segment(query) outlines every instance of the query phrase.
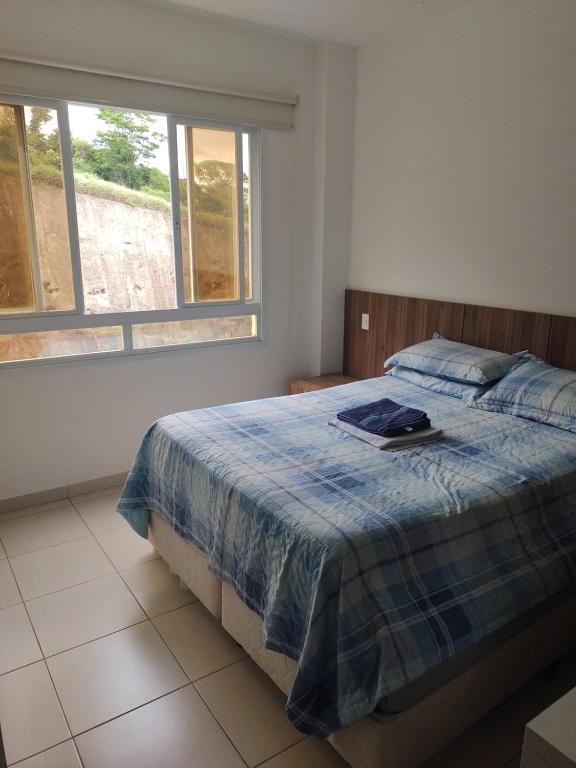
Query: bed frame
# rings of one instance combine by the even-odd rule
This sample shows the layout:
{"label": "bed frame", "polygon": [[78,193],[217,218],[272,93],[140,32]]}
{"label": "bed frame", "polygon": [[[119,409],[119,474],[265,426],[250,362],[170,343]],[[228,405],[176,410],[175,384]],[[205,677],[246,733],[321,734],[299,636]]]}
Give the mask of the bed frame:
{"label": "bed frame", "polygon": [[[462,733],[499,703],[552,663],[576,644],[576,595],[554,608],[458,676],[407,710],[388,720],[372,716],[365,717],[329,737],[332,746],[355,768],[416,768]],[[222,582],[209,570],[207,558],[193,545],[184,539],[157,513],[151,513],[150,538],[157,552],[186,586],[190,589],[230,634],[284,693],[289,694],[295,673],[296,663],[287,657],[264,648],[262,620],[240,600],[230,586]]]}
{"label": "bed frame", "polygon": [[[435,331],[452,340],[509,353],[513,353],[527,349],[558,367],[576,370],[576,318],[521,310],[490,307],[361,291],[348,289],[346,293],[344,348],[344,373],[357,378],[369,378],[381,375],[384,371],[384,361],[398,350],[430,338]],[[370,319],[368,332],[361,329],[361,315],[368,312]]]}
{"label": "bed frame", "polygon": [[[329,740],[337,751],[355,768],[416,768],[576,644],[576,595],[562,602],[462,673],[407,710],[390,719],[367,716],[332,735]],[[528,349],[559,367],[576,369],[576,318],[415,298],[347,290],[346,302],[344,372],[352,377],[365,378],[382,375],[386,358],[399,349],[429,338],[435,330],[450,339],[511,353]],[[206,557],[189,542],[182,538],[157,513],[151,513],[150,538],[156,550],[169,566],[284,693],[289,694],[295,672],[295,661],[264,648],[262,620],[236,596],[232,588],[222,582],[209,570]],[[361,313],[370,314],[370,331],[361,330]]]}

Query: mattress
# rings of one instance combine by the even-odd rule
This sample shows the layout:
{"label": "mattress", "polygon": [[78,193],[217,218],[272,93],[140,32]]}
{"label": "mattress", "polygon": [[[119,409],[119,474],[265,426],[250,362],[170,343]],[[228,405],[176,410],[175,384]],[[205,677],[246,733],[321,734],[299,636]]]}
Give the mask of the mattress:
{"label": "mattress", "polygon": [[[149,511],[156,511],[181,535],[203,552],[216,576],[233,587],[240,599],[262,619],[266,647],[295,660],[297,667],[287,706],[288,716],[301,731],[323,736],[374,711],[380,702],[509,624],[574,581],[576,573],[576,435],[519,418],[475,411],[450,398],[386,377],[302,395],[212,408],[167,417],[154,424],[144,438],[118,507],[138,532],[147,536]],[[443,441],[394,453],[381,452],[327,426],[335,412],[386,396],[427,412],[444,433]]]}
{"label": "mattress", "polygon": [[[284,655],[268,650],[264,646],[262,620],[238,599],[232,587],[220,581],[209,569],[208,558],[193,545],[178,536],[166,521],[157,512],[150,516],[150,538],[157,552],[168,564],[171,572],[177,575],[224,627],[243,647],[251,649],[251,655],[285,694],[289,695],[297,669],[296,662]],[[576,584],[571,584],[481,641],[457,654],[410,683],[381,700],[373,713],[376,717],[396,715],[414,706],[421,700],[446,684],[517,635],[566,602],[576,600]]]}

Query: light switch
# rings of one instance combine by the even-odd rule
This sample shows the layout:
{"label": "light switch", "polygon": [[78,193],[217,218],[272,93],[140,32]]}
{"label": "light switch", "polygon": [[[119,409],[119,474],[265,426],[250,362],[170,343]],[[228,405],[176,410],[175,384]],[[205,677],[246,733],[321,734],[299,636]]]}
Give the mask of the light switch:
{"label": "light switch", "polygon": [[362,313],[361,322],[361,328],[364,330],[369,330],[369,314],[367,313]]}

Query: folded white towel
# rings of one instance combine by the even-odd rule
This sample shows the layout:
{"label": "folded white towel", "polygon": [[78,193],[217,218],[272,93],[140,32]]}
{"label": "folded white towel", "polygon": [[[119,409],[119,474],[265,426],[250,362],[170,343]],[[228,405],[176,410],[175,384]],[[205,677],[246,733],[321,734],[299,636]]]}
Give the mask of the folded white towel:
{"label": "folded white towel", "polygon": [[353,436],[373,446],[382,450],[387,450],[398,449],[432,441],[438,439],[442,434],[442,430],[432,427],[419,431],[393,437],[383,437],[360,429],[336,418],[329,421],[329,425],[336,427],[344,432]]}

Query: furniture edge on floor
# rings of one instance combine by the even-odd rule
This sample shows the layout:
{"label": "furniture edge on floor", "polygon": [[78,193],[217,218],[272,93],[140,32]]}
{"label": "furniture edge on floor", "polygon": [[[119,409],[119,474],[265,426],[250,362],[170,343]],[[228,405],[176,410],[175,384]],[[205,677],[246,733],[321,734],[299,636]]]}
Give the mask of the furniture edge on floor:
{"label": "furniture edge on floor", "polygon": [[332,373],[319,376],[307,377],[300,377],[291,380],[289,384],[289,395],[301,394],[305,392],[310,392],[351,383],[358,381],[359,378],[342,374],[336,374]]}

